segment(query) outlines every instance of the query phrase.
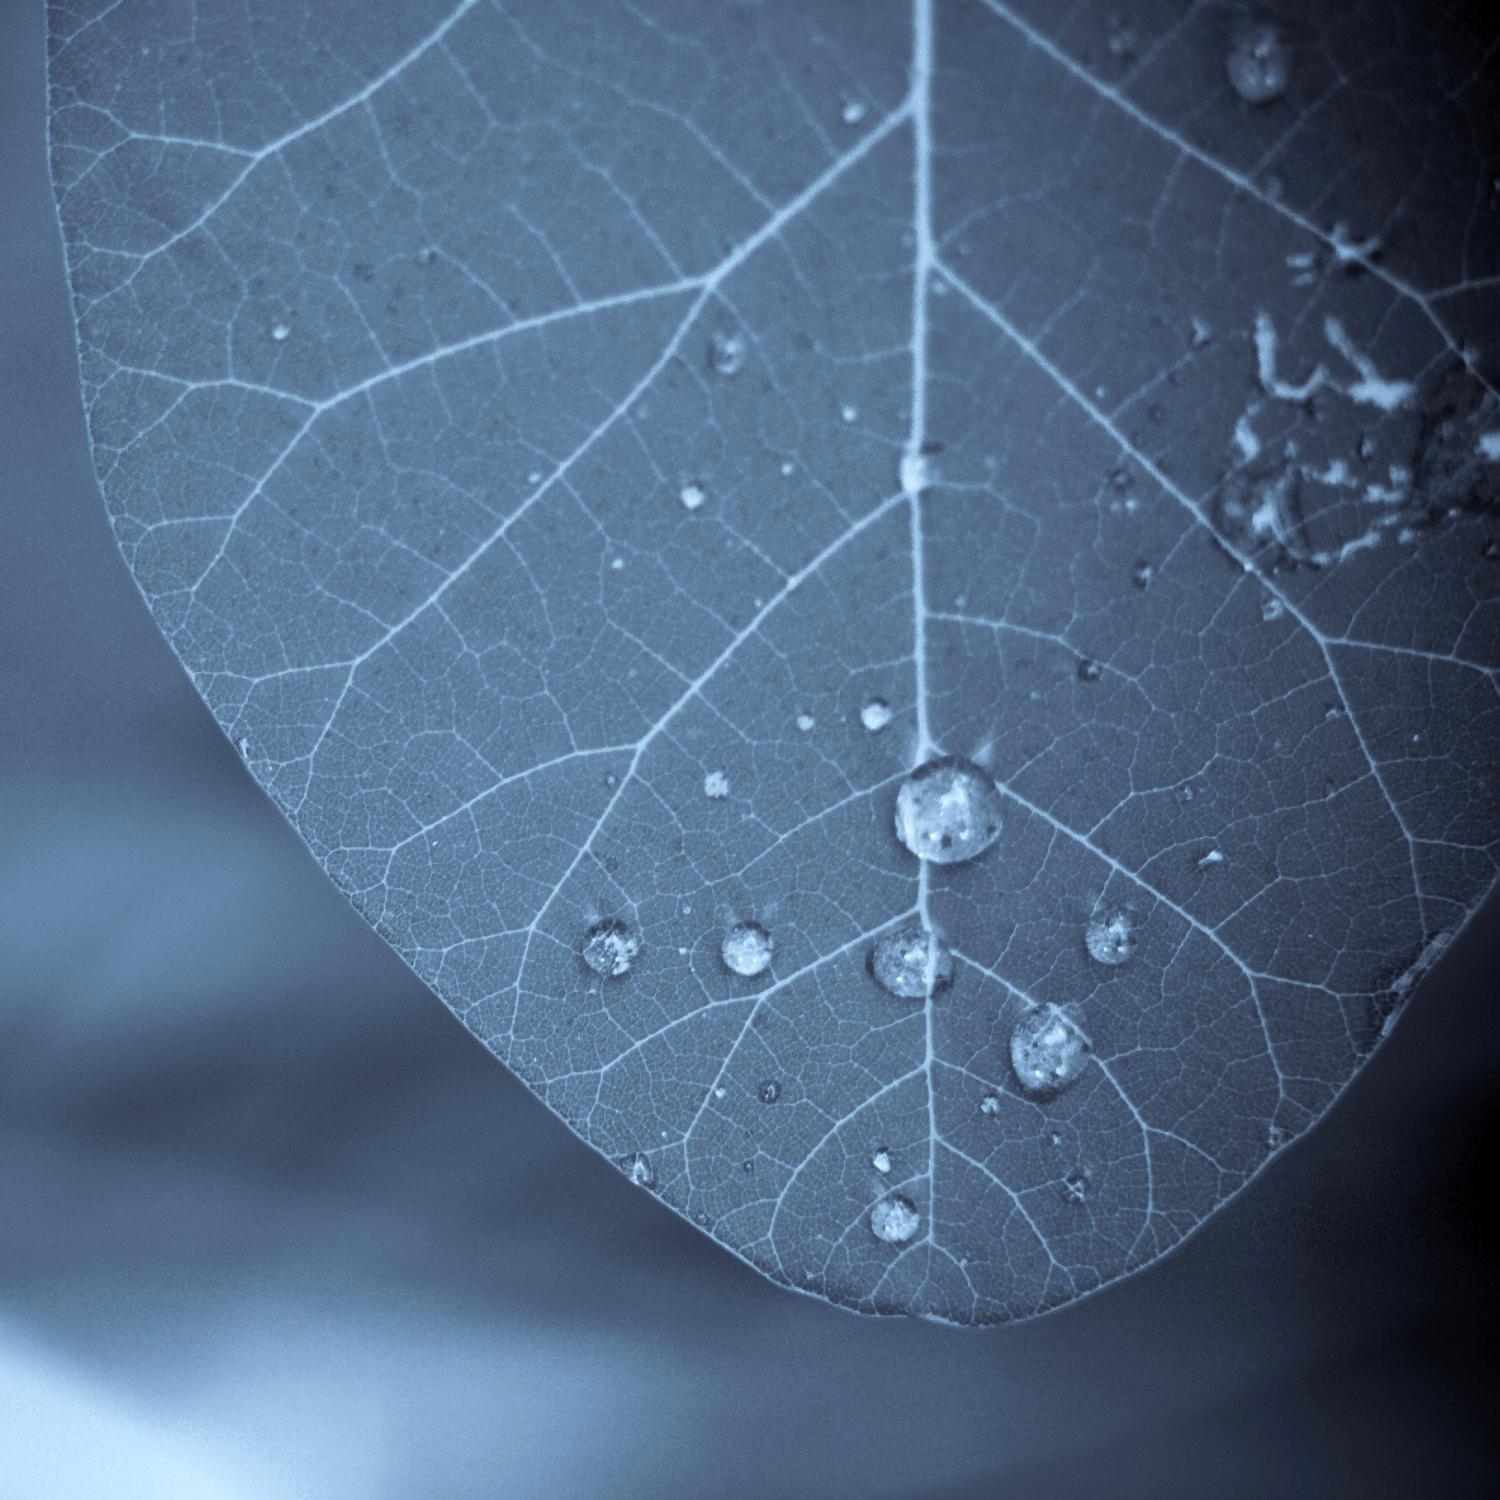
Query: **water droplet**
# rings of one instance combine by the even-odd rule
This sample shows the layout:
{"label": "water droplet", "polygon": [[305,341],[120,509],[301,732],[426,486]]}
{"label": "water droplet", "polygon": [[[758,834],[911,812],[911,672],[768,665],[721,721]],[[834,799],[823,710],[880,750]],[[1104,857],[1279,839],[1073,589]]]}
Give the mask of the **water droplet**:
{"label": "water droplet", "polygon": [[653,1166],[645,1155],[637,1153],[625,1158],[622,1165],[631,1182],[636,1185],[648,1189],[655,1186],[656,1176]]}
{"label": "water droplet", "polygon": [[1263,622],[1271,623],[1282,617],[1285,612],[1285,607],[1283,602],[1280,598],[1272,596],[1265,599],[1262,604],[1261,615]]}
{"label": "water droplet", "polygon": [[875,1170],[883,1175],[890,1174],[893,1165],[891,1156],[887,1148],[881,1147],[876,1150],[872,1158],[872,1165]]}
{"label": "water droplet", "polygon": [[979,1107],[981,1114],[987,1117],[995,1117],[1000,1113],[1001,1105],[998,1095],[989,1093],[982,1097]]}
{"label": "water droplet", "polygon": [[1085,940],[1088,952],[1093,959],[1108,966],[1121,966],[1134,954],[1138,940],[1134,920],[1129,912],[1122,908],[1105,913],[1096,913],[1086,925]]}
{"label": "water droplet", "polygon": [[1151,563],[1144,561],[1139,561],[1135,564],[1132,574],[1132,582],[1136,588],[1143,591],[1149,587],[1154,577],[1155,569]]}
{"label": "water droplet", "polygon": [[288,324],[284,322],[277,322],[272,327],[270,331],[273,340],[279,342],[286,340],[289,336],[291,330]]}
{"label": "water droplet", "polygon": [[885,1243],[902,1244],[913,1238],[920,1226],[920,1217],[911,1202],[904,1197],[895,1196],[882,1200],[875,1205],[870,1214],[870,1227],[876,1238]]}
{"label": "water droplet", "polygon": [[1051,1006],[1041,1006],[1021,1016],[1013,1029],[1010,1042],[1010,1057],[1016,1077],[1026,1092],[1035,1095],[1053,1093],[1067,1086],[1081,1074],[1087,1062],[1090,1049],[1087,1040],[1061,1013]]}
{"label": "water droplet", "polygon": [[1096,683],[1101,679],[1103,670],[1099,662],[1086,658],[1081,658],[1078,663],[1076,673],[1078,681],[1085,683]]}
{"label": "water droplet", "polygon": [[954,965],[951,952],[941,939],[918,923],[914,922],[885,935],[877,941],[867,956],[867,968],[872,977],[889,993],[903,999],[922,999],[942,993],[953,985]]}
{"label": "water droplet", "polygon": [[1108,481],[1111,487],[1118,492],[1123,492],[1131,488],[1134,482],[1134,476],[1128,467],[1118,466],[1110,471]]}
{"label": "water droplet", "polygon": [[847,403],[841,406],[840,413],[842,421],[847,424],[851,424],[858,420],[859,414],[857,407]]}
{"label": "water droplet", "polygon": [[640,947],[639,939],[624,922],[616,918],[609,918],[596,923],[587,930],[581,956],[591,970],[605,978],[620,978],[628,973]]}
{"label": "water droplet", "polygon": [[1273,1122],[1267,1129],[1266,1138],[1267,1148],[1273,1151],[1277,1150],[1284,1145],[1287,1139],[1287,1131],[1281,1126]]}
{"label": "water droplet", "polygon": [[243,757],[248,759],[250,755],[251,743],[248,737],[240,737],[237,741],[237,747],[240,753]]}
{"label": "water droplet", "polygon": [[865,702],[861,709],[861,721],[865,729],[871,732],[879,732],[889,724],[893,716],[893,712],[888,702],[882,698],[874,697]]}
{"label": "water droplet", "polygon": [[746,346],[744,337],[737,333],[717,333],[712,336],[710,347],[710,361],[713,369],[720,375],[733,376],[742,368],[746,357]]}
{"label": "water droplet", "polygon": [[772,936],[756,922],[744,922],[736,925],[725,935],[721,947],[721,956],[726,967],[736,974],[746,977],[754,977],[764,972],[771,964],[774,945]]}
{"label": "water droplet", "polygon": [[1197,864],[1200,869],[1208,869],[1225,862],[1225,854],[1219,849],[1215,847],[1209,849],[1198,858]]}
{"label": "water droplet", "polygon": [[781,1097],[784,1088],[778,1079],[767,1079],[762,1081],[758,1087],[757,1092],[760,1101],[765,1104],[775,1104]]}
{"label": "water droplet", "polygon": [[1276,27],[1267,23],[1257,23],[1241,29],[1226,58],[1226,69],[1230,81],[1237,93],[1248,103],[1259,106],[1271,103],[1284,93],[1288,85],[1291,63],[1290,49]]}
{"label": "water droplet", "polygon": [[931,485],[932,479],[927,459],[919,452],[907,452],[901,459],[899,470],[899,480],[901,489],[908,498],[915,498]]}
{"label": "water droplet", "polygon": [[791,460],[785,460],[780,467],[780,472],[783,477],[791,477],[795,471],[795,465]]}
{"label": "water droplet", "polygon": [[805,733],[810,731],[815,727],[816,721],[813,715],[803,712],[796,716],[795,723],[798,730]]}
{"label": "water droplet", "polygon": [[729,795],[730,785],[726,774],[719,769],[706,774],[703,781],[703,790],[705,795],[712,799],[723,799]]}
{"label": "water droplet", "polygon": [[1064,1200],[1072,1205],[1080,1205],[1085,1201],[1089,1190],[1089,1178],[1086,1171],[1080,1168],[1072,1171],[1063,1179],[1061,1187]]}
{"label": "water droplet", "polygon": [[1484,559],[1491,561],[1500,560],[1500,540],[1494,539],[1487,539],[1481,547],[1481,554]]}
{"label": "water droplet", "polygon": [[840,117],[844,124],[851,125],[856,125],[863,121],[867,112],[867,106],[861,101],[850,98],[843,103]]}
{"label": "water droplet", "polygon": [[706,499],[706,492],[702,485],[694,480],[683,484],[679,492],[679,498],[683,506],[690,511],[695,511],[703,505]]}
{"label": "water droplet", "polygon": [[992,778],[981,767],[960,756],[945,756],[928,761],[907,776],[896,798],[895,826],[898,838],[917,858],[941,864],[957,863],[974,858],[993,844],[1001,832],[1000,794]]}

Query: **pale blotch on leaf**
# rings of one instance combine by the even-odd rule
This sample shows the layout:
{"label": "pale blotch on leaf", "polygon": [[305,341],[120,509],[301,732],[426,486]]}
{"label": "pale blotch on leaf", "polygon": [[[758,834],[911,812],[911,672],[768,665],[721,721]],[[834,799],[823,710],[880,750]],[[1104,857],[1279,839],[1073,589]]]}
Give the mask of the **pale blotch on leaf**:
{"label": "pale blotch on leaf", "polygon": [[1130,912],[1121,908],[1110,911],[1096,913],[1088,922],[1085,929],[1085,944],[1090,955],[1095,961],[1110,966],[1122,966],[1134,953],[1138,939],[1134,920]]}
{"label": "pale blotch on leaf", "polygon": [[870,1212],[870,1225],[872,1232],[877,1239],[887,1244],[904,1244],[915,1236],[920,1226],[920,1217],[912,1203],[904,1197],[894,1196],[878,1202]]}
{"label": "pale blotch on leaf", "polygon": [[742,922],[731,928],[722,941],[721,954],[725,966],[734,973],[746,977],[755,977],[764,972],[771,964],[774,947],[772,936],[759,924],[754,922]]}
{"label": "pale blotch on leaf", "polygon": [[1085,1070],[1090,1050],[1088,1042],[1072,1023],[1052,1006],[1041,1006],[1023,1015],[1015,1024],[1010,1041],[1010,1054],[1013,1071],[1022,1088],[1030,1095],[1045,1095],[1057,1092],[1072,1083]]}
{"label": "pale blotch on leaf", "polygon": [[903,999],[923,999],[944,992],[954,983],[954,962],[951,952],[938,936],[918,922],[913,922],[881,937],[870,950],[867,959],[868,970],[877,983],[890,994]]}
{"label": "pale blotch on leaf", "polygon": [[896,797],[895,830],[903,845],[920,859],[940,864],[952,864],[972,859],[990,847],[1001,832],[1001,796],[992,778],[978,764],[959,756],[943,756],[924,763],[905,779]]}
{"label": "pale blotch on leaf", "polygon": [[583,962],[594,972],[605,978],[621,978],[629,972],[640,947],[640,940],[625,922],[617,918],[608,918],[592,925],[585,935],[582,951]]}
{"label": "pale blotch on leaf", "polygon": [[1237,35],[1226,58],[1226,69],[1231,84],[1242,99],[1253,105],[1267,105],[1282,96],[1288,85],[1291,66],[1291,51],[1276,26],[1263,22],[1246,26]]}

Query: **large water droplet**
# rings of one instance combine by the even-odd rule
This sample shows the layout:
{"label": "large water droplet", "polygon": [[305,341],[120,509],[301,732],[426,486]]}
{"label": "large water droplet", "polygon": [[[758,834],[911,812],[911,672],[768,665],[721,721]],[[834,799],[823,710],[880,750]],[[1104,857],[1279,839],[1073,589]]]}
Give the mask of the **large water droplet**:
{"label": "large water droplet", "polygon": [[885,934],[876,943],[867,956],[867,966],[872,977],[889,993],[903,999],[921,999],[939,994],[951,987],[954,977],[954,964],[951,952],[941,939],[917,921]]}
{"label": "large water droplet", "polygon": [[1270,104],[1285,92],[1289,79],[1291,60],[1290,49],[1276,27],[1264,22],[1245,27],[1237,36],[1226,58],[1226,69],[1231,83],[1241,98],[1254,105]]}
{"label": "large water droplet", "polygon": [[979,766],[963,757],[947,756],[926,762],[906,777],[897,796],[895,819],[897,837],[918,858],[943,865],[970,860],[992,845],[1001,831],[1001,797],[992,778]]}
{"label": "large water droplet", "polygon": [[625,1158],[622,1165],[631,1182],[638,1186],[649,1189],[655,1185],[656,1175],[653,1166],[645,1155],[637,1153]]}
{"label": "large water droplet", "polygon": [[779,1101],[783,1090],[782,1085],[778,1079],[767,1079],[762,1081],[758,1087],[757,1092],[760,1101],[765,1104],[774,1104]]}
{"label": "large water droplet", "polygon": [[1089,1044],[1073,1025],[1053,1007],[1041,1006],[1022,1016],[1015,1025],[1010,1042],[1011,1062],[1017,1079],[1026,1092],[1033,1095],[1051,1094],[1064,1088],[1080,1075],[1088,1060]]}
{"label": "large water droplet", "polygon": [[724,937],[721,948],[722,959],[726,967],[736,974],[747,977],[754,977],[764,972],[771,964],[774,945],[772,936],[756,922],[743,922],[733,927]]}
{"label": "large water droplet", "polygon": [[593,924],[587,931],[582,950],[582,957],[586,965],[597,974],[607,978],[620,978],[628,973],[640,947],[639,937],[619,918],[609,918]]}
{"label": "large water droplet", "polygon": [[913,1238],[920,1226],[920,1218],[913,1204],[904,1197],[894,1196],[882,1200],[873,1207],[870,1216],[870,1227],[875,1237],[885,1243],[902,1244]]}
{"label": "large water droplet", "polygon": [[746,344],[743,336],[737,333],[717,333],[712,336],[710,347],[710,364],[719,375],[734,376],[743,367],[746,356]]}
{"label": "large water droplet", "polygon": [[1123,965],[1134,952],[1138,941],[1134,919],[1129,912],[1122,908],[1107,912],[1098,912],[1089,921],[1085,930],[1086,947],[1091,957],[1098,962],[1111,966]]}
{"label": "large water droplet", "polygon": [[865,729],[872,732],[877,732],[885,728],[890,722],[893,716],[893,711],[886,699],[875,697],[870,699],[862,706],[860,716]]}

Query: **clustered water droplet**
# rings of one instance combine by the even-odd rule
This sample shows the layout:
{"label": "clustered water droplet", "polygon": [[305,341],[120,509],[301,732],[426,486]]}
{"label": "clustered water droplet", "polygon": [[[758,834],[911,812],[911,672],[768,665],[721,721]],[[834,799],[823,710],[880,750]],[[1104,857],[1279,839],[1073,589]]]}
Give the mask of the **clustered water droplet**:
{"label": "clustered water droplet", "polygon": [[638,1186],[649,1189],[655,1185],[656,1175],[653,1166],[645,1155],[637,1153],[624,1158],[623,1166],[631,1182]]}
{"label": "clustered water droplet", "polygon": [[908,775],[897,794],[895,818],[896,834],[905,847],[920,859],[940,864],[958,863],[976,857],[992,845],[1001,833],[1001,796],[992,778],[979,766],[963,757],[946,756],[928,761]]}
{"label": "clustered water droplet", "polygon": [[770,966],[773,956],[774,942],[767,930],[755,921],[738,923],[725,935],[721,947],[721,956],[726,967],[734,973],[746,977],[757,977]]}
{"label": "clustered water droplet", "polygon": [[1138,940],[1134,919],[1128,910],[1120,908],[1107,912],[1098,912],[1090,919],[1085,928],[1085,941],[1088,952],[1095,961],[1110,966],[1123,965],[1134,953]]}
{"label": "clustered water droplet", "polygon": [[920,1226],[920,1218],[913,1204],[906,1197],[892,1196],[877,1203],[870,1212],[870,1227],[876,1238],[885,1243],[902,1244],[913,1238]]}
{"label": "clustered water droplet", "polygon": [[1010,1041],[1011,1063],[1018,1081],[1026,1092],[1034,1096],[1055,1093],[1073,1082],[1086,1067],[1090,1050],[1088,1042],[1072,1023],[1052,1006],[1041,1006],[1023,1015],[1015,1024]]}
{"label": "clustered water droplet", "polygon": [[617,918],[608,918],[593,924],[586,933],[582,951],[582,959],[590,969],[605,978],[620,978],[629,972],[640,947],[640,940],[625,922]]}
{"label": "clustered water droplet", "polygon": [[938,936],[918,922],[913,922],[882,936],[867,954],[867,967],[872,977],[889,993],[902,999],[922,999],[942,993],[952,986],[954,978],[954,964],[951,952]]}
{"label": "clustered water droplet", "polygon": [[744,337],[737,333],[721,333],[712,335],[710,346],[710,361],[713,369],[720,375],[733,376],[743,367],[746,356],[746,346]]}
{"label": "clustered water droplet", "polygon": [[870,732],[879,732],[889,724],[893,716],[893,711],[885,698],[873,697],[864,703],[861,709],[860,716],[863,727]]}
{"label": "clustered water droplet", "polygon": [[1291,51],[1278,29],[1269,23],[1262,22],[1247,26],[1237,34],[1226,58],[1226,69],[1230,82],[1242,99],[1253,105],[1265,105],[1277,100],[1287,89],[1291,65]]}
{"label": "clustered water droplet", "polygon": [[781,1098],[783,1090],[781,1082],[775,1079],[765,1079],[758,1085],[757,1094],[761,1102],[765,1104],[775,1104]]}

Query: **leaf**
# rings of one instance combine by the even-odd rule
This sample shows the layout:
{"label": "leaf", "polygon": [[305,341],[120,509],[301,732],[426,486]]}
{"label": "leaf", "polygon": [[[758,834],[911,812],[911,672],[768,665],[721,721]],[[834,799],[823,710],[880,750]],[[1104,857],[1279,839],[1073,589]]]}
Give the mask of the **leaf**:
{"label": "leaf", "polygon": [[775,1280],[852,1308],[978,1323],[1040,1314],[1148,1264],[1180,1242],[1329,1107],[1496,878],[1497,361],[1473,339],[1496,326],[1495,71],[1459,22],[1332,2],[1266,21],[1215,6],[1107,11],[996,3],[578,6],[486,3],[161,8],[94,1],[51,11],[52,148],[96,466],[122,550],[158,621],[216,716],[337,884],[477,1037],[631,1178]]}

